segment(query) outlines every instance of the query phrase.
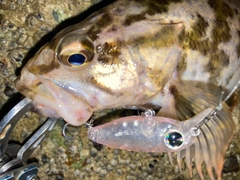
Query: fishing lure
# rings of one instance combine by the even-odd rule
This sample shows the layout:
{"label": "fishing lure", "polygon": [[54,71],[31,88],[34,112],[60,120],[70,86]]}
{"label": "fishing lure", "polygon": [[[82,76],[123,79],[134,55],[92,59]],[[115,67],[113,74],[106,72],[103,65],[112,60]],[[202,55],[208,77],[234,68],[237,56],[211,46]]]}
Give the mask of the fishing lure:
{"label": "fishing lure", "polygon": [[218,179],[221,179],[221,175],[224,159],[224,154],[227,148],[228,143],[231,141],[234,131],[232,128],[234,124],[227,106],[225,103],[236,90],[240,82],[239,80],[237,84],[225,99],[216,106],[211,107],[204,110],[193,117],[185,121],[178,121],[170,118],[155,116],[155,112],[152,110],[147,110],[143,116],[135,116],[123,117],[105,124],[98,126],[88,128],[88,135],[91,140],[109,147],[140,152],[168,152],[171,164],[172,162],[172,152],[177,152],[177,160],[180,171],[182,170],[181,166],[182,160],[185,156],[187,166],[190,172],[190,176],[192,176],[192,161],[195,159],[196,168],[202,180],[203,178],[201,167],[203,159],[206,165],[208,173],[211,179],[215,179],[212,170],[212,165],[214,168]]}

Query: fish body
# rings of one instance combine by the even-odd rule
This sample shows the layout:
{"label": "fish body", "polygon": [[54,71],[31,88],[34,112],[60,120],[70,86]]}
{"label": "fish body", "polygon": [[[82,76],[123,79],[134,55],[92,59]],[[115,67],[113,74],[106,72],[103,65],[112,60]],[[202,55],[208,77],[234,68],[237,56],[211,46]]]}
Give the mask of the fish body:
{"label": "fish body", "polygon": [[[48,117],[62,117],[71,124],[76,125],[84,124],[92,115],[96,111],[113,108],[136,106],[143,106],[160,110],[156,115],[177,120],[188,120],[207,109],[217,105],[222,91],[229,92],[239,80],[240,73],[240,4],[236,1],[202,0],[198,1],[170,0],[165,1],[149,0],[119,0],[93,14],[83,21],[58,33],[53,40],[41,48],[22,69],[20,77],[16,81],[16,88],[24,95],[32,99],[38,112]],[[210,133],[215,130],[221,133],[223,124],[218,122],[203,131]],[[231,139],[235,128],[230,121],[224,125],[234,129],[231,133],[226,133],[227,139]],[[225,152],[228,141],[224,141],[225,144],[217,143]],[[223,113],[228,114],[228,106],[224,107]],[[226,119],[232,119],[227,114]],[[221,165],[217,170],[221,172]],[[198,152],[190,155],[195,156]]]}
{"label": "fish body", "polygon": [[[239,6],[232,6],[226,2],[210,0],[208,1],[203,0],[199,1],[167,1],[163,3],[156,1],[117,1],[92,15],[84,21],[59,33],[53,40],[45,45],[28,63],[23,69],[20,77],[15,84],[20,92],[34,100],[38,105],[39,111],[48,116],[60,116],[72,124],[77,125],[83,124],[91,115],[95,111],[110,108],[143,104],[149,103],[162,108],[162,112],[173,115],[167,111],[179,102],[174,101],[174,97],[166,97],[166,94],[172,95],[170,82],[174,77],[183,82],[188,81],[231,89],[239,77],[240,55]],[[68,58],[74,54],[80,54],[85,58],[83,63],[79,65],[69,62]]]}

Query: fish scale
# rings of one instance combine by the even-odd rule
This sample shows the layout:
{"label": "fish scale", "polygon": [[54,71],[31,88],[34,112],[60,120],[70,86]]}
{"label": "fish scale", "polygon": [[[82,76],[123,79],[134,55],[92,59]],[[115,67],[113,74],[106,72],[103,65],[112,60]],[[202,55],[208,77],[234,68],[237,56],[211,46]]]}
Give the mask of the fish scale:
{"label": "fish scale", "polygon": [[[192,122],[192,118],[199,115],[207,109],[219,105],[222,90],[227,95],[239,81],[240,73],[240,2],[234,2],[211,0],[190,1],[178,0],[168,0],[164,1],[150,0],[119,0],[94,13],[83,21],[58,33],[53,40],[43,46],[35,56],[31,58],[23,68],[19,77],[16,81],[16,87],[19,92],[33,100],[38,112],[44,116],[61,117],[71,124],[76,126],[84,124],[92,115],[96,111],[114,108],[137,106],[152,108],[157,111],[157,119],[168,118],[178,121]],[[187,165],[191,171],[192,157],[202,154],[209,174],[212,179],[211,164],[215,168],[218,179],[221,179],[221,173],[223,158],[227,145],[231,139],[235,128],[230,115],[229,108],[234,109],[238,103],[233,95],[219,113],[219,118],[214,116],[215,120],[202,128],[202,134],[195,143],[195,149],[191,146],[186,147],[183,151],[177,151],[179,166],[182,158],[186,155]],[[219,163],[210,158],[213,151],[217,151]],[[196,168],[200,169],[201,163],[196,157]],[[215,147],[208,147],[209,142],[215,142]],[[225,137],[221,137],[220,133],[224,133]],[[203,178],[199,169],[198,174]]]}

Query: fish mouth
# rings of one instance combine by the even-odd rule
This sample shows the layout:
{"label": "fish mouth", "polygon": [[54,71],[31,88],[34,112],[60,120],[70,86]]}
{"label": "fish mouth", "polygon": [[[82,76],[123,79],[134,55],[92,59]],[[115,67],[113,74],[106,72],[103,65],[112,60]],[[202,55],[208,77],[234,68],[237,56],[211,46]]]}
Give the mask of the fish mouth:
{"label": "fish mouth", "polygon": [[93,109],[82,96],[75,96],[75,95],[67,91],[52,81],[48,75],[52,73],[54,69],[61,68],[55,58],[55,50],[47,44],[43,48],[38,51],[33,58],[29,60],[22,70],[20,77],[17,78],[15,82],[15,86],[20,93],[32,100],[36,110],[38,113],[48,117],[62,117],[66,121],[72,125],[78,126],[83,124],[90,118],[93,113]]}
{"label": "fish mouth", "polygon": [[[66,91],[60,87],[50,80],[42,78],[40,79],[35,76],[31,74],[31,81],[27,81],[27,79],[24,79],[24,75],[16,79],[15,84],[16,87],[19,92],[32,100],[35,108],[34,111],[44,116],[49,117],[53,117],[57,118],[62,117],[66,121],[72,125],[77,126],[84,124],[93,114],[93,108],[82,98],[74,95]],[[29,79],[29,73],[28,76]]]}

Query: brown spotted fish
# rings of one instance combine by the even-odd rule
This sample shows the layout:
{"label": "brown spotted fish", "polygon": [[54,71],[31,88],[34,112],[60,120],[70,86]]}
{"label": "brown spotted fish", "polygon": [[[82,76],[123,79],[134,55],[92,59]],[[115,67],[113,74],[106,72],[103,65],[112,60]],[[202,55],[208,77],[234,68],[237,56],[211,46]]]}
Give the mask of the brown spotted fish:
{"label": "brown spotted fish", "polygon": [[[190,121],[204,113],[206,109],[216,107],[220,101],[221,92],[225,91],[226,96],[239,80],[240,70],[240,3],[236,1],[231,2],[219,0],[168,0],[164,1],[152,0],[119,0],[98,11],[83,21],[62,31],[50,42],[40,49],[38,53],[28,62],[22,70],[20,77],[16,81],[16,88],[25,96],[33,100],[39,113],[51,117],[61,117],[71,124],[76,126],[84,124],[92,115],[96,111],[112,108],[139,106],[160,110],[157,114],[160,118],[169,118],[175,120],[185,120]],[[192,146],[179,155],[181,160],[185,155],[190,163],[195,157],[195,163],[200,167],[202,159],[197,158],[205,155],[204,161],[207,167],[209,175],[213,179],[211,167],[215,168],[217,177],[221,180],[221,172],[223,164],[223,156],[235,130],[230,111],[236,103],[230,100],[231,107],[224,103],[223,109],[212,119],[221,119],[211,121],[201,129],[203,135],[211,138],[199,138],[201,147]],[[216,149],[220,149],[217,158],[214,154]]]}

